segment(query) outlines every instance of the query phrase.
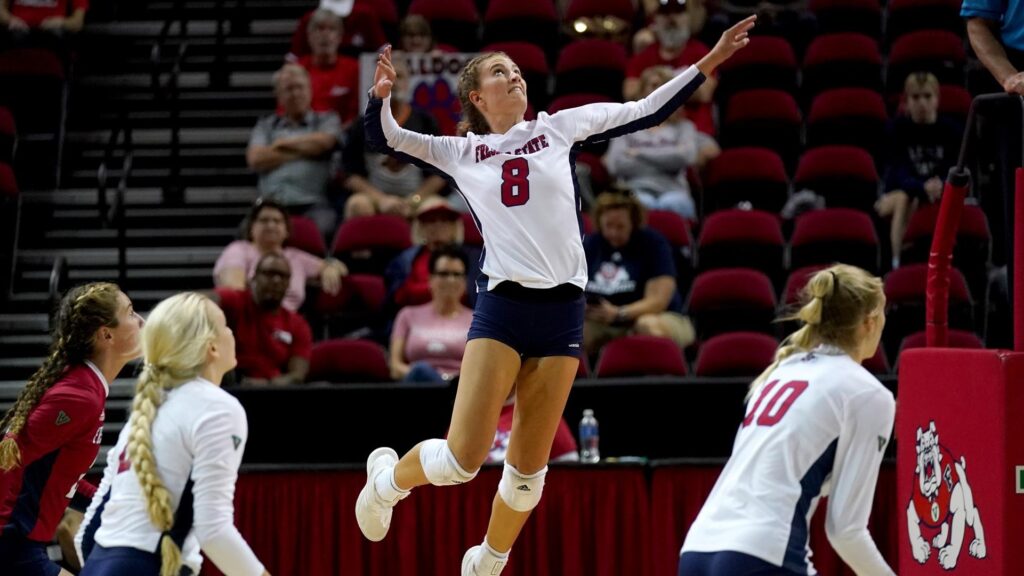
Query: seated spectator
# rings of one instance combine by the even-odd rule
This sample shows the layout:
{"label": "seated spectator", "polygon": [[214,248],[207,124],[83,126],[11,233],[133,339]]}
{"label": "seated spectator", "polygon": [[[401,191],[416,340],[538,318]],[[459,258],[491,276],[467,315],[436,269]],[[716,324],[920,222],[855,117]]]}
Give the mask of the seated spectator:
{"label": "seated spectator", "polygon": [[60,46],[55,40],[68,33],[77,33],[82,29],[89,4],[87,0],[0,0],[0,32],[6,31],[6,34],[0,34],[0,50],[6,43],[19,44],[38,44],[45,47]]}
{"label": "seated spectator", "polygon": [[[681,116],[679,112],[659,126],[612,139],[605,160],[609,172],[627,188],[632,190],[646,208],[672,211],[690,220],[696,220],[697,216],[686,173],[689,166],[701,167],[721,152],[713,138],[698,131],[692,122]],[[642,72],[640,97],[645,97],[674,76],[673,70],[666,66],[654,66]]]}
{"label": "seated spectator", "polygon": [[399,45],[401,51],[409,53],[435,54],[441,52],[434,39],[429,21],[420,14],[411,14],[404,17],[399,26]]}
{"label": "seated spectator", "polygon": [[321,289],[330,294],[337,294],[341,287],[341,279],[348,274],[347,267],[340,261],[333,258],[323,259],[295,248],[283,246],[290,232],[290,221],[284,207],[274,201],[259,199],[254,205],[245,223],[246,238],[230,243],[216,261],[213,272],[215,285],[219,288],[245,290],[248,282],[254,278],[258,261],[267,254],[282,254],[290,266],[290,280],[284,298],[283,305],[287,310],[297,311],[305,300],[305,288],[308,281],[313,280],[319,282]]}
{"label": "seated spectator", "polygon": [[[508,449],[511,434],[514,412],[516,393],[514,386],[501,411],[493,445],[486,458],[486,463],[499,463],[504,462]],[[579,461],[578,445],[571,429],[563,417],[559,423],[552,446],[548,462],[574,462]]]}
{"label": "seated spectator", "polygon": [[920,203],[934,203],[940,200],[948,170],[956,163],[961,141],[962,128],[947,120],[938,116],[939,96],[939,82],[933,74],[919,71],[908,76],[905,82],[905,113],[895,118],[890,128],[889,170],[885,185],[886,192],[875,205],[876,212],[883,218],[891,218],[890,235],[894,267],[898,266],[898,258],[901,250],[904,232],[911,215]]}
{"label": "seated spectator", "polygon": [[269,253],[262,256],[258,261],[250,290],[216,289],[213,297],[225,313],[227,324],[235,334],[237,363],[236,373],[240,376],[241,384],[278,386],[303,383],[308,372],[312,346],[311,328],[302,316],[281,306],[289,285],[291,272],[288,260],[281,253]]}
{"label": "seated spectator", "polygon": [[393,379],[411,382],[448,382],[458,374],[472,317],[472,311],[461,303],[466,290],[467,256],[455,246],[445,246],[431,252],[429,263],[430,276],[429,285],[431,300],[424,304],[405,307],[397,315],[391,335],[390,358]]}
{"label": "seated spectator", "polygon": [[310,78],[312,91],[311,106],[315,112],[336,112],[343,125],[347,125],[355,119],[359,112],[359,64],[356,59],[339,55],[338,51],[343,31],[342,19],[330,11],[322,8],[313,12],[307,25],[307,34],[311,53],[298,59],[298,64],[307,70]]}
{"label": "seated spectator", "polygon": [[[649,28],[654,33],[655,41],[640,52],[631,57],[627,65],[626,76],[623,86],[623,95],[626,100],[636,100],[639,96],[641,88],[640,74],[646,69],[652,66],[668,66],[674,69],[694,64],[709,53],[708,46],[695,38],[691,38],[690,17],[686,0],[668,0],[660,3]],[[717,80],[711,76],[700,86],[686,104],[687,113],[698,129],[707,134],[714,134],[714,124],[712,106],[714,91],[717,85]]]}
{"label": "seated spectator", "polygon": [[[346,177],[344,184],[353,193],[346,202],[344,215],[346,219],[380,213],[393,214],[408,217],[413,206],[419,204],[423,199],[438,195],[446,186],[445,180],[412,164],[401,161],[390,155],[371,151],[367,148],[363,123],[361,119],[351,125],[342,158]],[[436,121],[432,115],[410,105],[409,83],[410,73],[406,59],[396,52],[392,57],[396,76],[390,102],[392,113],[399,125],[408,130],[429,135],[439,135]]]}
{"label": "seated spectator", "polygon": [[594,211],[594,219],[598,233],[585,237],[584,244],[588,268],[587,301],[584,329],[584,350],[592,358],[607,341],[628,334],[640,334],[669,337],[683,349],[694,341],[694,330],[688,318],[681,314],[682,302],[676,287],[676,272],[669,244],[658,232],[644,227],[644,208],[632,194],[617,192],[605,192],[598,197]]}
{"label": "seated spectator", "polygon": [[258,188],[261,194],[286,206],[293,212],[306,215],[313,219],[324,236],[333,233],[337,217],[335,209],[328,197],[327,188],[331,175],[331,155],[339,140],[341,129],[337,114],[332,111],[318,112],[311,109],[311,92],[309,75],[305,69],[295,64],[286,64],[274,76],[275,89],[281,113],[267,116],[258,121],[251,135],[246,155],[249,168],[259,173]]}
{"label": "seated spectator", "polygon": [[[431,301],[429,263],[432,252],[444,246],[453,244],[462,245],[463,231],[460,214],[451,207],[444,198],[434,197],[423,202],[417,210],[413,226],[413,235],[414,245],[401,253],[389,264],[385,274],[385,281],[388,292],[388,300],[398,307],[422,304]],[[477,275],[475,264],[467,278],[467,289],[473,290],[474,286],[472,282]]]}

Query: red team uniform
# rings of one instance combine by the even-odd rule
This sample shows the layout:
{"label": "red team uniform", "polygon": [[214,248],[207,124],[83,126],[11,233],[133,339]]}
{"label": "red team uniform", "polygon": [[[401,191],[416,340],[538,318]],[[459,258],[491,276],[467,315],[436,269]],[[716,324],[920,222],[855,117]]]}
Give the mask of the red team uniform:
{"label": "red team uniform", "polygon": [[32,410],[22,431],[16,438],[21,454],[21,465],[10,472],[0,474],[0,536],[19,535],[40,542],[49,542],[54,536],[56,528],[72,497],[78,491],[90,499],[96,488],[81,479],[96,459],[102,438],[104,408],[108,387],[98,370],[85,364],[71,367],[43,396],[37,406]]}

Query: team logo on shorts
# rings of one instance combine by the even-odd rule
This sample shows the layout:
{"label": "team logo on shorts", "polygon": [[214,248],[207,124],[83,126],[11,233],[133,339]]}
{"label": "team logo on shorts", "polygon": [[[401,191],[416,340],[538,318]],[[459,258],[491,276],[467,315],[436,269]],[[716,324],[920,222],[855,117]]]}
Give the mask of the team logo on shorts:
{"label": "team logo on shorts", "polygon": [[913,556],[918,563],[923,564],[927,562],[933,548],[938,549],[938,562],[943,569],[950,570],[956,568],[966,534],[966,527],[971,526],[974,536],[968,546],[968,555],[982,560],[987,554],[984,533],[979,511],[974,502],[973,494],[965,473],[966,461],[962,455],[957,461],[947,448],[939,443],[935,422],[931,421],[926,429],[918,427],[916,437],[916,460],[914,489],[907,511],[909,537]]}

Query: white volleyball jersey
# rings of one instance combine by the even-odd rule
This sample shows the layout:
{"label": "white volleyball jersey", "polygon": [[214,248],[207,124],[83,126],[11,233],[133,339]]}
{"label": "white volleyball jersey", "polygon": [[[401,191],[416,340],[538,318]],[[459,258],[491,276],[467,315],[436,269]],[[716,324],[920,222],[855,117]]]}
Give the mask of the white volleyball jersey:
{"label": "white volleyball jersey", "polygon": [[[183,562],[198,575],[202,559],[200,548],[226,576],[260,576],[265,569],[234,526],[234,490],[247,436],[246,413],[238,400],[209,381],[197,378],[168,392],[151,427],[152,444],[159,475],[170,494],[172,507],[177,518],[188,517],[178,509],[182,501],[192,501],[191,527],[186,524],[187,533],[182,550]],[[122,430],[115,446],[109,454],[103,478],[76,538],[76,544],[81,557],[83,542],[94,535],[95,543],[107,548],[130,547],[149,552],[158,552],[161,531],[151,522],[143,493],[126,449],[134,414]]]}
{"label": "white volleyball jersey", "polygon": [[367,142],[371,148],[438,170],[456,185],[465,198],[484,240],[485,249],[481,271],[488,291],[506,279],[530,288],[550,288],[567,282],[584,289],[588,277],[582,242],[581,204],[573,167],[577,144],[600,141],[660,124],[686,101],[706,77],[695,67],[689,67],[645,98],[637,102],[591,104],[550,114],[540,113],[535,120],[518,123],[504,134],[468,134],[464,137],[437,137],[413,132],[400,128],[390,112],[390,102],[371,96],[365,116]]}
{"label": "white volleyball jersey", "polygon": [[859,575],[894,575],[877,549],[867,529],[880,464],[893,427],[895,407],[893,395],[866,370],[837,348],[821,346],[810,352],[795,354],[782,362],[752,394],[734,444],[733,453],[687,535],[681,552],[733,551],[748,554],[800,574],[816,574],[809,557],[808,526],[820,496],[829,496],[826,523],[828,538],[842,559]]}

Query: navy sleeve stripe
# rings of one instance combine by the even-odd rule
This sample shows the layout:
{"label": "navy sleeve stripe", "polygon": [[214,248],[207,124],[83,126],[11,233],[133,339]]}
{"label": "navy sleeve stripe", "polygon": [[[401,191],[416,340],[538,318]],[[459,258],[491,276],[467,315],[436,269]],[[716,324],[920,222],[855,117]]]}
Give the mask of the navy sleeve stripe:
{"label": "navy sleeve stripe", "polygon": [[808,570],[806,557],[809,535],[807,516],[811,503],[820,493],[825,480],[833,470],[838,441],[837,437],[828,446],[819,458],[811,466],[801,480],[802,493],[794,511],[789,538],[783,563],[783,567],[801,574],[806,574]]}

